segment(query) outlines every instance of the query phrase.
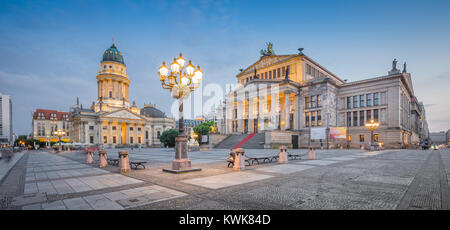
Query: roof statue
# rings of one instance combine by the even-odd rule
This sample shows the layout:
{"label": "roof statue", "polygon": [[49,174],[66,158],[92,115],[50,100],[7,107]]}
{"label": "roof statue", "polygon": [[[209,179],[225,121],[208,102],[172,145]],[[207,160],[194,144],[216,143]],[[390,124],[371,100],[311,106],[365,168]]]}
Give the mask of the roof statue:
{"label": "roof statue", "polygon": [[270,56],[275,54],[273,50],[273,44],[272,42],[268,42],[266,43],[267,47],[267,50],[261,49],[260,53],[262,54],[260,55],[266,56]]}
{"label": "roof statue", "polygon": [[257,70],[255,67],[254,72],[254,79],[258,79],[257,74]]}
{"label": "roof statue", "polygon": [[300,55],[304,55],[302,51],[305,49],[303,48],[298,48],[299,53],[297,54]]}
{"label": "roof statue", "polygon": [[395,58],[392,63],[392,70],[396,70],[397,68],[396,69],[397,61]]}
{"label": "roof statue", "polygon": [[288,65],[285,71],[285,81],[289,81],[290,80],[289,77],[289,69],[290,69]]}
{"label": "roof statue", "polygon": [[407,72],[406,69],[406,62],[404,62],[403,69],[402,73],[406,73]]}

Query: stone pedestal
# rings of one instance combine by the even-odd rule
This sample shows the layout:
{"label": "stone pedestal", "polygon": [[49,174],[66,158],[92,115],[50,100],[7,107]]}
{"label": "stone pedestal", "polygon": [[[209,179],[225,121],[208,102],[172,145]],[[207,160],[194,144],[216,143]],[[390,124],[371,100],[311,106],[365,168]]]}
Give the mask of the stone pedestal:
{"label": "stone pedestal", "polygon": [[93,157],[93,153],[94,155],[93,151],[88,151],[87,156],[86,163],[88,164],[92,164],[94,162]]}
{"label": "stone pedestal", "polygon": [[364,145],[361,145],[361,150],[364,150]]}
{"label": "stone pedestal", "polygon": [[245,169],[245,150],[243,148],[240,148],[236,149],[235,161],[234,162],[233,170],[238,171],[246,170]]}
{"label": "stone pedestal", "polygon": [[198,168],[192,168],[191,166],[191,162],[188,157],[188,154],[187,137],[183,136],[177,136],[175,139],[176,142],[175,147],[175,158],[172,162],[172,168],[170,169],[163,169],[164,172],[176,173],[180,173],[196,171],[200,171],[202,169]]}
{"label": "stone pedestal", "polygon": [[280,146],[279,158],[278,163],[282,164],[287,163],[288,163],[288,158],[287,147],[285,146]]}
{"label": "stone pedestal", "polygon": [[71,151],[71,150],[69,146],[67,148],[68,153],[69,152]]}
{"label": "stone pedestal", "polygon": [[130,166],[129,158],[129,154],[128,151],[120,151],[119,154],[119,164],[120,172],[123,173],[127,173],[131,171]]}
{"label": "stone pedestal", "polygon": [[99,167],[102,168],[107,166],[108,165],[107,160],[107,154],[106,150],[100,150],[99,153]]}
{"label": "stone pedestal", "polygon": [[311,146],[308,153],[308,160],[314,160],[315,158],[315,153],[313,148]]}
{"label": "stone pedestal", "polygon": [[343,146],[340,146],[340,150],[343,150]]}

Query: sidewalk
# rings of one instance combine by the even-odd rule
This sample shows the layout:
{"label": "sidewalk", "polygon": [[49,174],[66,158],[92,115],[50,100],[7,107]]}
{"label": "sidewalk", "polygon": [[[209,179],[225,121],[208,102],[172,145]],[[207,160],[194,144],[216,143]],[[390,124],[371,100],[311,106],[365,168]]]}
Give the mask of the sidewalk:
{"label": "sidewalk", "polygon": [[25,152],[17,152],[19,153],[14,153],[11,159],[4,158],[0,159],[0,184],[2,183],[3,179],[7,176],[9,172],[15,165],[24,155]]}

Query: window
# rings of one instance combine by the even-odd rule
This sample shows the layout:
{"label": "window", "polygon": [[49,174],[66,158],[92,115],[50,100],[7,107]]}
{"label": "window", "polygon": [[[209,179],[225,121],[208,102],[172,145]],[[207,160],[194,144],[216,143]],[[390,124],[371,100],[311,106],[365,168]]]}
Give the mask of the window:
{"label": "window", "polygon": [[130,131],[133,131],[134,130],[133,127],[130,127]]}
{"label": "window", "polygon": [[280,78],[281,76],[281,70],[279,67],[277,70],[277,77]]}
{"label": "window", "polygon": [[148,131],[145,131],[146,140],[147,139],[149,138],[148,133]]}
{"label": "window", "polygon": [[351,97],[347,97],[347,109],[351,109]]}
{"label": "window", "polygon": [[116,126],[112,126],[112,130],[116,130]]}
{"label": "window", "polygon": [[369,121],[372,119],[371,114],[371,110],[366,110],[366,120]]}
{"label": "window", "polygon": [[141,131],[141,128],[139,126],[138,131]]}
{"label": "window", "polygon": [[347,112],[347,126],[351,126],[351,112]]}
{"label": "window", "polygon": [[260,76],[258,73],[257,76],[258,80]]}
{"label": "window", "polygon": [[116,136],[113,136],[113,142],[115,145],[116,141]]}
{"label": "window", "polygon": [[372,112],[374,112],[373,115],[374,118],[373,118],[375,122],[378,122],[379,120],[379,115],[378,117],[379,113],[378,114],[379,110],[377,109],[376,109]]}
{"label": "window", "polygon": [[274,69],[273,72],[273,77],[274,79],[277,78],[276,71],[276,69]]}
{"label": "window", "polygon": [[272,71],[269,71],[269,79],[272,79]]}
{"label": "window", "polygon": [[307,127],[311,126],[309,124],[309,114],[310,116],[309,112],[306,112],[305,115],[305,126]]}
{"label": "window", "polygon": [[107,126],[103,126],[103,130],[107,130]]}
{"label": "window", "polygon": [[317,124],[318,126],[322,126],[321,111],[319,111],[321,110],[317,111]]}
{"label": "window", "polygon": [[313,108],[317,107],[317,105],[316,96],[312,96],[311,99],[311,107]]}
{"label": "window", "polygon": [[133,144],[133,137],[130,137],[130,143]]}
{"label": "window", "polygon": [[379,135],[378,134],[374,134],[373,139],[374,137],[374,142],[378,142],[379,140]]}
{"label": "window", "polygon": [[141,144],[141,137],[139,135],[138,139],[138,143]]}
{"label": "window", "polygon": [[360,115],[359,120],[360,118],[360,126],[364,126],[364,111],[359,111]]}
{"label": "window", "polygon": [[354,111],[353,114],[353,126],[358,126],[358,111]]}
{"label": "window", "polygon": [[285,76],[285,67],[282,67],[282,76]]}
{"label": "window", "polygon": [[363,143],[364,143],[364,135],[360,135],[360,142]]}
{"label": "window", "polygon": [[106,144],[107,142],[107,136],[104,136],[103,139],[103,143]]}
{"label": "window", "polygon": [[378,106],[379,104],[379,93],[374,93],[373,96],[373,100],[374,106]]}
{"label": "window", "polygon": [[317,106],[320,107],[321,107],[321,95],[317,95]]}
{"label": "window", "polygon": [[89,130],[93,130],[94,128],[94,126],[89,126]]}
{"label": "window", "polygon": [[94,142],[94,136],[90,136],[90,144],[93,144]]}
{"label": "window", "polygon": [[367,107],[372,106],[372,100],[371,102],[372,94],[366,94],[367,106],[369,106]]}
{"label": "window", "polygon": [[311,112],[311,126],[315,126],[316,125],[315,120],[316,116],[315,118],[316,115],[316,112],[314,111],[315,112]]}
{"label": "window", "polygon": [[161,134],[160,131],[157,131],[157,138],[159,139]]}
{"label": "window", "polygon": [[357,96],[353,96],[353,108],[358,108],[358,97]]}
{"label": "window", "polygon": [[365,106],[364,99],[364,95],[360,95],[360,107],[364,107]]}
{"label": "window", "polygon": [[309,109],[310,108],[309,97],[305,97],[305,109]]}

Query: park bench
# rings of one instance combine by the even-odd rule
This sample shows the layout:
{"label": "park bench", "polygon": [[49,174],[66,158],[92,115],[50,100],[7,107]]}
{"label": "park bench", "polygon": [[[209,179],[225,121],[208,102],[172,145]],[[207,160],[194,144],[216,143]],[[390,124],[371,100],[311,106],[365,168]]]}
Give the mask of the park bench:
{"label": "park bench", "polygon": [[249,156],[248,161],[252,163],[250,165],[254,164],[256,162],[258,164],[263,163],[267,163],[272,162],[272,157],[270,156],[268,157],[250,157]]}
{"label": "park bench", "polygon": [[[227,159],[228,164],[227,167],[231,167],[229,166],[233,167],[234,165],[234,159]],[[250,159],[245,159],[245,161],[248,165],[246,166],[250,166],[251,164],[249,160]]]}
{"label": "park bench", "polygon": [[288,157],[295,160],[298,158],[300,160],[302,156],[304,156],[307,154],[289,154],[288,152]]}
{"label": "park bench", "polygon": [[133,165],[136,170],[139,166],[142,166],[144,170],[146,168],[144,164],[148,163],[146,162],[148,161],[130,161],[130,165],[133,169]]}
{"label": "park bench", "polygon": [[116,166],[118,166],[119,162],[119,159],[117,158],[107,158],[108,164]]}

